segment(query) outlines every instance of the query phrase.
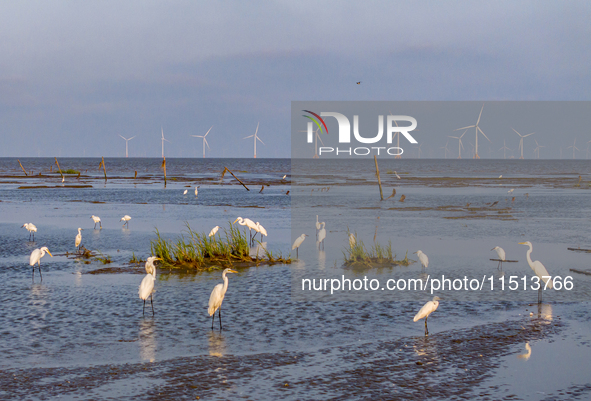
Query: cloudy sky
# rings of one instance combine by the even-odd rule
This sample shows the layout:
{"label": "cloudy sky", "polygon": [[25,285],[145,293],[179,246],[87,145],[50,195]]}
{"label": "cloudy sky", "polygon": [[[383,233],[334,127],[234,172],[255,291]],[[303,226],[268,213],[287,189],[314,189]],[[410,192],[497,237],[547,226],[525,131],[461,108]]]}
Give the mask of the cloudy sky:
{"label": "cloudy sky", "polygon": [[[259,122],[259,135],[266,146],[258,146],[258,157],[290,157],[290,109],[292,100],[591,100],[591,3],[583,1],[558,2],[526,1],[467,2],[317,1],[250,2],[230,1],[28,1],[0,3],[0,156],[124,156],[125,143],[118,135],[137,137],[130,142],[130,156],[157,157],[161,154],[160,137],[161,126],[169,142],[164,153],[171,157],[193,157],[201,155],[201,141],[189,135],[202,135],[213,125],[208,138],[212,157],[252,157],[252,142],[241,138],[253,134]],[[549,146],[565,146],[578,135],[577,144],[591,140],[591,129],[586,133],[537,132],[538,141]],[[424,156],[438,157],[446,134],[425,132],[423,137],[432,136],[422,149]],[[505,132],[492,138],[494,148],[501,148]]]}

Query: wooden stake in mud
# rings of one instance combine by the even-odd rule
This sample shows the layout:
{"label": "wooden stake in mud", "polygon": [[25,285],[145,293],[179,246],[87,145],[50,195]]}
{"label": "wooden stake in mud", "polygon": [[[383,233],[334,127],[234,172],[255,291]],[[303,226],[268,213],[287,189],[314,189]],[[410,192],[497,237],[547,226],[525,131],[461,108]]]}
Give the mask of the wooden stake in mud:
{"label": "wooden stake in mud", "polygon": [[384,200],[381,182],[377,159],[376,155],[374,155],[374,158],[376,170],[376,174],[378,181],[380,193],[381,202],[382,201]]}
{"label": "wooden stake in mud", "polygon": [[22,165],[19,159],[17,159],[18,162],[21,168],[25,174],[27,177],[28,175],[26,171]]}
{"label": "wooden stake in mud", "polygon": [[249,191],[249,188],[239,179],[226,167],[225,167],[223,172],[222,173],[222,179],[225,174],[226,171],[230,173],[245,189]]}
{"label": "wooden stake in mud", "polygon": [[135,174],[134,179],[137,179],[137,171],[135,171]]}
{"label": "wooden stake in mud", "polygon": [[167,182],[166,167],[166,162],[165,157],[163,157],[163,161],[161,167],[162,169],[163,167],[164,175],[164,186],[166,187]]}
{"label": "wooden stake in mud", "polygon": [[62,178],[63,180],[64,178],[64,177],[58,162],[57,158],[55,158],[55,162],[58,167],[59,172]]}
{"label": "wooden stake in mud", "polygon": [[104,157],[102,157],[101,163],[99,165],[99,170],[100,170],[102,166],[104,172],[105,182],[107,181],[107,176],[105,164],[104,159]]}

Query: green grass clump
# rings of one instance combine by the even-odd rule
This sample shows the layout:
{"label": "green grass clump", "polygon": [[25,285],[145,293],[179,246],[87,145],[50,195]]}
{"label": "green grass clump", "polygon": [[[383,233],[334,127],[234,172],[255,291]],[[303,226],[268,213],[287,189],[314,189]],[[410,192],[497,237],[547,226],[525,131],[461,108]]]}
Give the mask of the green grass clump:
{"label": "green grass clump", "polygon": [[62,173],[65,174],[80,174],[80,171],[73,169],[69,169],[67,170],[63,170]]}
{"label": "green grass clump", "polygon": [[[368,250],[362,241],[359,240],[355,234],[356,241],[353,247],[348,246],[343,252],[345,263],[346,266],[359,265],[364,265],[368,267],[377,266],[375,265],[407,266],[415,262],[412,260],[408,259],[408,253],[407,251],[403,260],[396,260],[396,254],[393,254],[391,241],[388,242],[388,246],[383,246],[375,241],[372,247]],[[349,238],[350,231],[347,231],[347,238]]]}
{"label": "green grass clump", "polygon": [[261,263],[270,264],[280,263],[285,264],[291,263],[291,259],[286,259],[281,256],[274,256],[268,249],[263,258],[253,258],[249,254],[248,234],[229,223],[229,229],[220,230],[215,236],[209,237],[207,233],[198,233],[192,230],[187,222],[187,229],[186,234],[174,240],[167,240],[161,237],[158,230],[155,231],[157,239],[151,241],[151,254],[162,259],[162,265],[168,267],[187,267],[199,269],[206,269],[216,266],[231,266],[237,264],[257,264]]}

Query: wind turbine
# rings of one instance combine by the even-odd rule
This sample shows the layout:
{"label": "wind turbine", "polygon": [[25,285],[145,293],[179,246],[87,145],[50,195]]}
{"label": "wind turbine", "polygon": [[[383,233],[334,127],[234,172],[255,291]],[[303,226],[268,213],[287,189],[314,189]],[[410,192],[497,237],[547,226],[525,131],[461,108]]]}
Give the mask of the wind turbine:
{"label": "wind turbine", "polygon": [[[318,128],[314,131],[313,131],[315,135],[315,145],[314,143],[315,150],[315,154],[313,158],[319,158],[318,153],[318,148],[317,143],[319,139],[322,145],[324,145],[322,140],[319,134],[320,128]],[[312,122],[308,122],[309,129],[311,132],[312,128]],[[305,131],[298,131],[301,132],[310,132],[307,130],[303,130]]]}
{"label": "wind turbine", "polygon": [[128,141],[129,141],[136,137],[135,136],[130,138],[126,138],[120,135],[118,135],[126,141],[126,147],[125,156],[127,159],[128,155]]}
{"label": "wind turbine", "polygon": [[421,158],[421,148],[422,144],[423,143],[419,144],[418,149],[418,158]]}
{"label": "wind turbine", "polygon": [[448,148],[448,144],[449,140],[447,141],[446,142],[445,146],[439,148],[444,149],[445,158],[447,159],[447,154],[449,150]]}
{"label": "wind turbine", "polygon": [[534,149],[534,153],[535,155],[537,151],[537,159],[539,159],[539,149],[544,147],[546,146],[540,146],[537,141],[537,140],[534,139],[535,142],[537,147]]}
{"label": "wind turbine", "polygon": [[575,159],[575,150],[581,150],[579,149],[575,146],[576,144],[576,138],[575,138],[572,146],[567,147],[567,149],[573,148],[573,159]]}
{"label": "wind turbine", "polygon": [[520,159],[524,159],[523,154],[523,141],[525,137],[529,136],[534,134],[535,133],[531,133],[526,135],[522,135],[513,128],[512,128],[514,132],[518,134],[520,137],[519,149],[521,150],[521,154]]}
{"label": "wind turbine", "polygon": [[479,131],[488,141],[492,143],[489,138],[485,135],[478,125],[481,117],[484,105],[483,105],[477,121],[475,125],[473,125],[457,129],[454,131],[458,131],[464,129],[475,128],[475,153],[473,157],[473,158],[477,159],[481,159],[480,158],[478,154],[478,135]]}
{"label": "wind turbine", "polygon": [[505,160],[506,158],[506,150],[511,150],[510,148],[506,147],[505,140],[504,138],[503,143],[503,147],[498,150],[503,150],[504,158]]}
{"label": "wind turbine", "polygon": [[164,158],[164,143],[165,141],[170,143],[170,141],[164,138],[163,132],[163,128],[161,126],[162,134],[162,138],[161,136],[162,144],[162,158]]}
{"label": "wind turbine", "polygon": [[464,132],[460,137],[448,136],[450,138],[458,139],[459,141],[458,149],[459,153],[458,159],[461,159],[461,149],[463,149],[463,145],[461,139],[465,134],[467,132],[467,128]]}
{"label": "wind turbine", "polygon": [[256,146],[257,140],[261,142],[264,146],[265,145],[263,141],[257,136],[259,126],[259,122],[257,125],[257,128],[254,135],[252,135],[242,138],[245,139],[253,137],[254,137],[254,158],[256,158]]}
{"label": "wind turbine", "polygon": [[205,158],[205,147],[207,144],[207,148],[210,149],[210,148],[206,139],[206,137],[213,127],[213,125],[207,132],[204,136],[192,135],[191,136],[199,138],[203,138],[203,158]]}

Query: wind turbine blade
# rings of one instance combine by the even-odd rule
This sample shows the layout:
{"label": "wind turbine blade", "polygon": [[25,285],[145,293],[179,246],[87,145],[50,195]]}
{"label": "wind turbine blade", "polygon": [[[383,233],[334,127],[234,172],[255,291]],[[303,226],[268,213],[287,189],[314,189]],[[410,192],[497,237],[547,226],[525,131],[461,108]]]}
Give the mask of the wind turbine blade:
{"label": "wind turbine blade", "polygon": [[320,140],[321,144],[324,145],[323,140],[322,142],[321,136],[316,133],[317,139]]}
{"label": "wind turbine blade", "polygon": [[203,139],[205,143],[206,144],[208,149],[210,149],[210,148],[207,141],[205,137]]}
{"label": "wind turbine blade", "polygon": [[124,137],[120,135],[119,134],[120,137],[127,141],[128,140]]}
{"label": "wind turbine blade", "polygon": [[257,127],[255,133],[255,137],[257,135],[259,126],[260,123],[257,123]]}
{"label": "wind turbine blade", "polygon": [[137,136],[134,136],[130,138],[129,137],[128,141],[133,139]]}
{"label": "wind turbine blade", "polygon": [[471,125],[471,126],[464,127],[456,129],[453,131],[458,131],[463,129],[467,129],[471,128],[476,127],[475,125]]}
{"label": "wind turbine blade", "polygon": [[251,135],[249,136],[242,138],[245,139],[246,139],[254,136],[255,135]]}
{"label": "wind turbine blade", "polygon": [[171,142],[167,139],[163,138],[163,140],[170,143]]}
{"label": "wind turbine blade", "polygon": [[210,128],[204,136],[204,137],[207,136],[207,135],[211,130],[213,127],[212,125]]}
{"label": "wind turbine blade", "polygon": [[512,128],[515,133],[517,133],[520,137],[524,137],[519,133],[513,128]]}
{"label": "wind turbine blade", "polygon": [[449,138],[460,139],[459,137],[449,136],[448,135]]}
{"label": "wind turbine blade", "polygon": [[464,149],[461,139],[460,138],[459,143],[462,149]]}
{"label": "wind turbine blade", "polygon": [[460,139],[464,136],[467,131],[468,130],[464,131],[464,132],[460,137]]}
{"label": "wind turbine blade", "polygon": [[523,136],[524,138],[528,136],[532,135],[535,133],[531,133]]}
{"label": "wind turbine blade", "polygon": [[483,132],[478,126],[477,129],[488,141],[492,143],[490,140]]}
{"label": "wind turbine blade", "polygon": [[255,138],[258,140],[266,146],[262,140],[258,137]]}
{"label": "wind turbine blade", "polygon": [[192,135],[191,136],[193,137],[204,138],[204,136]]}
{"label": "wind turbine blade", "polygon": [[476,125],[477,127],[478,125],[480,120],[484,105],[483,105],[481,109],[481,111],[478,118]]}

